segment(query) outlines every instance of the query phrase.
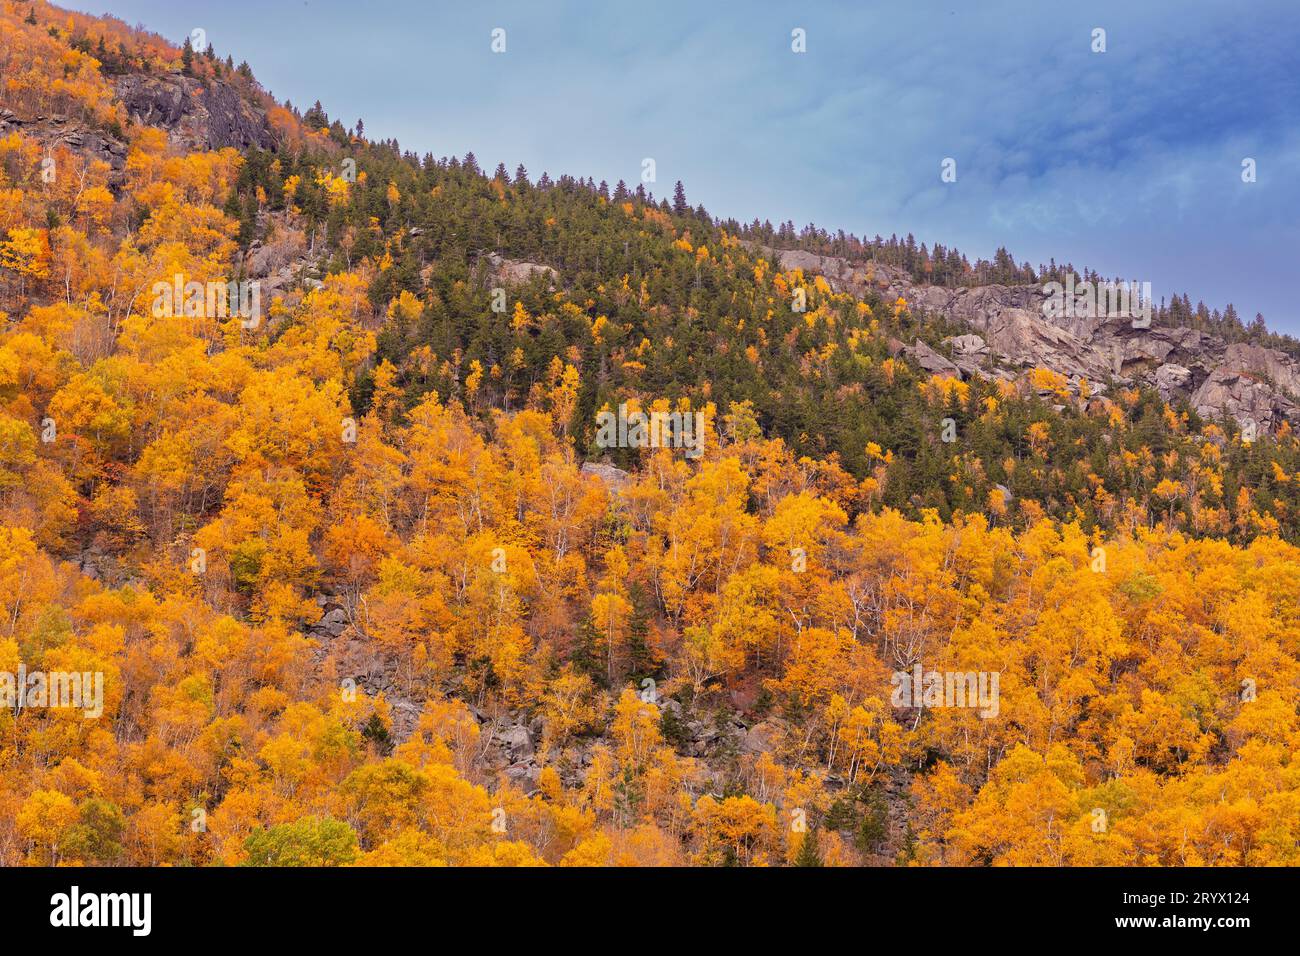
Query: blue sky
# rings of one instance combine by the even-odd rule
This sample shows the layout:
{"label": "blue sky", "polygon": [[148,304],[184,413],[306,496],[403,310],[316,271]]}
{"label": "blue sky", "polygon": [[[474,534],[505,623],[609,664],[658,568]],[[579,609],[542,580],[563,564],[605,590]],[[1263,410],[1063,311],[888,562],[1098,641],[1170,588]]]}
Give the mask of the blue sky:
{"label": "blue sky", "polygon": [[[806,223],[868,235],[912,232],[919,242],[953,244],[974,258],[1005,244],[1020,261],[1067,261],[1152,284],[1157,298],[1184,291],[1214,307],[1232,301],[1245,319],[1263,311],[1271,328],[1300,335],[1300,309],[1289,285],[1300,270],[1300,4],[1292,0],[1238,3],[1153,0],[1079,3],[1062,0],[884,0],[860,3],[734,3],[664,0],[635,3],[473,3],[235,0],[77,0],[69,6],[143,25],[177,42],[201,26],[220,54],[247,60],[265,87],[304,108],[317,99],[348,127],[361,117],[371,138],[396,137],[404,148],[440,156],[474,151],[484,167],[523,162],[534,178],[544,170],[636,184],[644,156],[657,161],[657,195],[669,195],[676,179],[715,215]],[[490,33],[497,26],[506,30],[506,53],[493,54]],[[791,30],[806,30],[807,53],[791,52]],[[941,162],[956,159],[957,182],[940,182]],[[1242,183],[1242,159],[1256,160],[1257,182]],[[1091,52],[1094,27],[1106,30],[1106,53]]]}

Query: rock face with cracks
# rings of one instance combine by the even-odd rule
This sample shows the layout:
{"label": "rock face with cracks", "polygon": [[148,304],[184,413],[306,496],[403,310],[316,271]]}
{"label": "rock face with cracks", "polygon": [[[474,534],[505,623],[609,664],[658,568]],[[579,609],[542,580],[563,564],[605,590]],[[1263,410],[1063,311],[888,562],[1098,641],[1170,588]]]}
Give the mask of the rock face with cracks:
{"label": "rock face with cracks", "polygon": [[[279,144],[263,110],[243,96],[236,88],[217,79],[204,83],[195,78],[174,74],[124,74],[115,79],[115,92],[131,121],[163,130],[168,136],[169,145],[179,152],[209,151],[225,148],[275,150]],[[122,130],[95,127],[60,114],[24,116],[0,107],[0,136],[19,130],[48,150],[63,147],[109,166],[109,185],[116,189],[124,180],[128,149]]]}
{"label": "rock face with cracks", "polygon": [[265,114],[226,83],[215,81],[205,84],[194,78],[171,74],[159,76],[128,74],[116,79],[116,92],[131,119],[166,130],[171,144],[187,151],[213,150],[230,147],[243,151],[252,148],[275,149],[276,141]]}
{"label": "rock face with cracks", "polygon": [[756,247],[781,267],[823,276],[834,291],[863,295],[872,291],[891,303],[901,297],[912,312],[935,314],[965,324],[972,331],[946,340],[952,354],[945,355],[919,341],[902,350],[926,371],[936,375],[1002,377],[1039,366],[1062,374],[1074,385],[1085,378],[1096,393],[1109,386],[1150,385],[1169,401],[1186,400],[1197,413],[1208,420],[1231,419],[1244,429],[1262,434],[1276,430],[1285,420],[1300,425],[1300,363],[1280,350],[1244,343],[1228,344],[1216,335],[1189,328],[1154,327],[1116,316],[1052,316],[1044,306],[1048,298],[1039,285],[952,287],[918,285],[900,270],[880,263],[861,263],[800,251]]}

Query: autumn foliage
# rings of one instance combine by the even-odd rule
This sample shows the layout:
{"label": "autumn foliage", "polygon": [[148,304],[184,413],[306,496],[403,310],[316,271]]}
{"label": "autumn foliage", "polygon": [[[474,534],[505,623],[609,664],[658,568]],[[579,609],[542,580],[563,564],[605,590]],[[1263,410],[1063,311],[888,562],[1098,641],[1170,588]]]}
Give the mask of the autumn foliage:
{"label": "autumn foliage", "polygon": [[[533,202],[534,186],[441,167],[447,190],[415,188],[419,170],[346,179],[329,171],[336,157],[302,128],[280,156],[178,152],[161,130],[126,122],[92,52],[99,34],[138,68],[179,69],[174,49],[104,20],[53,17],[50,7],[0,0],[0,66],[14,111],[58,108],[100,128],[119,123],[130,149],[123,175],[60,146],[54,182],[41,179],[44,146],[18,131],[0,140],[0,669],[103,672],[103,717],[54,710],[0,710],[0,864],[269,865],[1295,865],[1300,862],[1300,550],[1293,544],[1296,440],[1285,433],[1263,451],[1143,394],[1092,405],[1044,371],[1017,385],[934,380],[889,354],[888,333],[918,320],[761,261],[724,230],[686,223],[647,200],[582,194],[605,226],[643,237],[658,266],[609,272],[584,293],[529,280],[497,314],[461,258],[425,283],[405,217],[423,211],[445,223],[468,207],[452,195],[470,181],[493,210]],[[979,439],[948,454],[936,438],[843,430],[853,458],[825,449],[739,385],[784,354],[816,388],[933,423],[952,416]],[[152,314],[150,286],[179,273],[203,282],[244,274],[248,224],[295,262],[319,245],[322,277],[275,290],[262,321]],[[635,402],[704,412],[707,439],[698,459],[669,448],[621,452],[622,478],[584,470],[594,416],[619,390]],[[690,364],[664,330],[701,314],[665,296],[695,286],[728,290],[730,393],[701,372],[679,392],[659,372]],[[999,711],[895,703],[893,674],[923,670],[999,674]],[[1233,484],[1233,454],[1269,469],[1274,495]],[[810,311],[790,317],[783,296],[806,284]],[[1057,419],[1035,391],[1080,405]],[[378,171],[396,161],[359,143]]]}

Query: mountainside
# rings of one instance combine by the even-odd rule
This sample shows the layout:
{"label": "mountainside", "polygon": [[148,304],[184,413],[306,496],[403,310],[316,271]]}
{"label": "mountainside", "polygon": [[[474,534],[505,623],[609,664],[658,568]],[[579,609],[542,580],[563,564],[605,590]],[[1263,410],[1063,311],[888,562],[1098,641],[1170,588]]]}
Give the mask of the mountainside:
{"label": "mountainside", "polygon": [[0,864],[275,865],[1228,865],[1300,863],[1300,443],[1296,436],[1297,361],[1265,331],[1152,322],[1048,316],[1042,284],[973,284],[990,267],[944,251],[950,283],[924,284],[894,263],[822,255],[690,206],[680,183],[670,201],[636,188],[410,153],[266,94],[249,68],[104,19],[68,14],[42,1],[0,0],[0,697],[21,673],[101,675],[103,697],[91,708],[28,699],[0,709]]}

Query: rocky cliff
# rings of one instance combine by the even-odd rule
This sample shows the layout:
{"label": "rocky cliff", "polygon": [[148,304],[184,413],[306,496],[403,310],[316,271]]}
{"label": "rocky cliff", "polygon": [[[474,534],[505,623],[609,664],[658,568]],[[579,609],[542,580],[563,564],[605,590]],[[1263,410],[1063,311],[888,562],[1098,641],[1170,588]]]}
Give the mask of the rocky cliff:
{"label": "rocky cliff", "polygon": [[132,120],[166,130],[173,145],[185,151],[212,150],[230,147],[243,151],[252,148],[275,149],[276,141],[264,112],[244,98],[231,85],[218,81],[203,83],[196,79],[176,74],[150,75],[130,74],[118,77],[115,83],[116,94]]}
{"label": "rocky cliff", "polygon": [[[253,148],[276,150],[278,142],[263,110],[222,80],[205,83],[179,74],[125,74],[115,79],[115,92],[132,121],[162,129],[168,134],[169,143],[179,152],[214,150],[229,147],[243,151]],[[128,148],[120,130],[98,128],[61,114],[22,116],[12,110],[0,107],[0,136],[18,130],[48,150],[61,146],[91,159],[104,161],[110,168],[109,184],[115,188],[123,180]]]}
{"label": "rocky cliff", "polygon": [[1116,386],[1143,384],[1156,388],[1167,401],[1185,400],[1203,417],[1215,421],[1226,415],[1247,431],[1272,432],[1285,420],[1300,425],[1300,364],[1282,351],[1244,343],[1228,344],[1218,337],[1192,328],[1138,327],[1127,317],[1056,317],[1043,307],[1048,298],[1039,286],[987,286],[960,288],[918,285],[901,271],[879,263],[855,264],[841,258],[759,247],[784,267],[824,276],[834,291],[862,295],[872,290],[890,301],[902,297],[913,312],[938,314],[966,325],[971,331],[945,340],[946,356],[918,341],[904,350],[925,369],[940,375],[1008,377],[1037,366],[1061,373],[1074,383],[1086,378],[1095,393]]}
{"label": "rocky cliff", "polygon": [[107,131],[92,128],[62,115],[49,115],[21,116],[9,109],[0,107],[0,136],[5,136],[12,132],[18,132],[37,141],[48,151],[61,146],[92,159],[106,162],[111,170],[110,181],[119,181],[126,164],[127,148],[123,141]]}

